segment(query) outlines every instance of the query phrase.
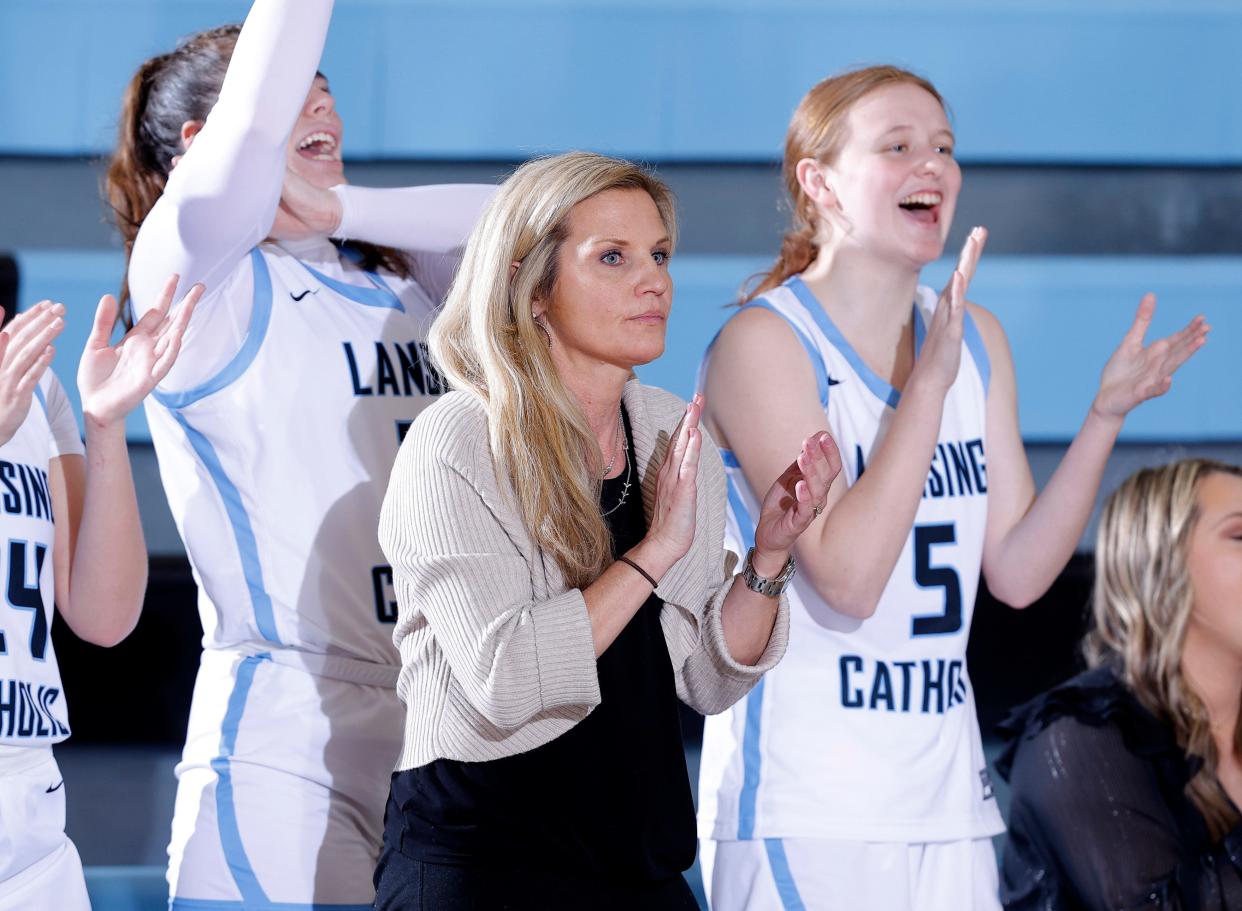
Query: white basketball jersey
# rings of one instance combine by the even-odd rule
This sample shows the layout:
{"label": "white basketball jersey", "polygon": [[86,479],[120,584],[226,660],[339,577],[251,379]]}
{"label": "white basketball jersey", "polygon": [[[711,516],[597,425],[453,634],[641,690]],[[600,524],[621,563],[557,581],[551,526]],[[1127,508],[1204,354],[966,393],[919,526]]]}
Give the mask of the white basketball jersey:
{"label": "white basketball jersey", "polygon": [[[989,361],[976,327],[967,314],[960,370],[945,399],[940,433],[914,524],[873,616],[863,622],[832,610],[800,576],[790,589],[791,627],[787,655],[741,703],[707,720],[700,772],[699,835],[716,839],[803,837],[863,841],[920,842],[984,837],[1004,830],[986,771],[966,661],[966,648],[980,570],[987,513],[987,482],[984,446]],[[837,329],[802,280],[796,276],[752,304],[773,310],[791,325],[812,359],[829,428],[840,450],[844,467],[837,482],[853,486],[865,469],[891,422],[900,394],[869,369]],[[758,502],[731,453],[723,453],[729,480],[730,517],[727,544],[743,556],[751,545]],[[938,298],[930,288],[919,287],[914,308],[916,357]]]}
{"label": "white basketball jersey", "polygon": [[[147,413],[167,496],[197,580],[205,647],[236,647],[355,659],[392,667],[401,663],[390,638],[397,611],[390,570],[377,542],[377,521],[391,466],[407,426],[445,387],[430,365],[425,342],[436,305],[416,282],[365,272],[342,260],[326,241],[313,261],[304,262],[279,246],[264,243],[239,264],[220,293],[254,295],[251,317],[240,351],[213,377],[186,391],[159,391],[148,400]],[[194,357],[189,344],[180,358]]]}
{"label": "white basketball jersey", "polygon": [[69,723],[56,656],[50,635],[54,600],[54,520],[48,474],[51,458],[84,452],[73,411],[57,378],[48,370],[40,381],[27,416],[10,440],[0,447],[0,577],[5,599],[0,611],[0,752],[6,747],[48,746],[69,737]]}

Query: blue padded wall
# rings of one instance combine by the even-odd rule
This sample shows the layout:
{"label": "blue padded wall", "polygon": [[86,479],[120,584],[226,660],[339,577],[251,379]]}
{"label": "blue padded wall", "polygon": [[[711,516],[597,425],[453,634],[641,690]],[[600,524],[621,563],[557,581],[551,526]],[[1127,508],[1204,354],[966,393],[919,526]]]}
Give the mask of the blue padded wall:
{"label": "blue padded wall", "polygon": [[[1149,289],[1157,293],[1158,303],[1150,340],[1177,330],[1197,314],[1204,313],[1213,327],[1208,344],[1179,372],[1170,394],[1135,410],[1124,425],[1122,440],[1152,442],[1242,440],[1242,390],[1237,371],[1237,339],[1242,337],[1242,258],[1044,257],[984,257],[971,287],[970,298],[993,311],[1006,330],[1013,353],[1018,386],[1021,429],[1027,442],[1068,442],[1077,431],[1097,388],[1100,369],[1129,327],[1141,295]],[[665,357],[638,372],[644,380],[687,396],[693,391],[695,370],[701,354],[730,311],[722,307],[746,278],[770,264],[765,258],[675,257],[676,296]],[[925,281],[939,288],[951,272],[953,261],[944,260],[926,269]],[[754,381],[762,382],[761,365]]]}
{"label": "blue padded wall", "polygon": [[[814,81],[845,66],[885,61],[909,65],[934,79],[952,105],[963,159],[979,161],[1164,162],[1197,163],[1242,162],[1242,106],[1236,104],[1235,50],[1242,44],[1242,5],[1233,0],[1065,0],[817,2],[806,0],[644,0],[621,5],[600,0],[339,0],[323,64],[347,121],[346,150],[352,157],[518,159],[537,152],[581,147],[658,160],[766,160],[778,156],[785,125],[798,98]],[[248,4],[228,0],[4,0],[0,19],[0,154],[95,154],[110,147],[121,89],[139,62],[196,29],[243,17]]]}
{"label": "blue padded wall", "polygon": [[[1242,258],[1070,257],[984,257],[972,287],[971,298],[995,311],[1007,331],[1015,359],[1022,431],[1028,441],[1066,441],[1072,438],[1094,395],[1101,367],[1129,325],[1141,294],[1150,289],[1160,295],[1152,338],[1178,329],[1197,313],[1205,313],[1214,328],[1208,344],[1180,373],[1170,394],[1139,408],[1126,423],[1122,439],[1148,441],[1242,440],[1242,389],[1237,368],[1237,339],[1242,338]],[[639,371],[643,380],[686,396],[693,392],[695,371],[703,351],[730,311],[726,307],[745,278],[769,264],[763,258],[685,255],[674,258],[675,300],[665,356]],[[98,294],[114,288],[122,266],[119,253],[18,251],[22,307],[46,296],[64,301],[70,311],[54,367],[76,405],[76,357],[86,339]],[[947,278],[953,263],[947,259],[927,269],[926,280],[937,286]],[[130,439],[150,439],[141,411],[130,418]]]}

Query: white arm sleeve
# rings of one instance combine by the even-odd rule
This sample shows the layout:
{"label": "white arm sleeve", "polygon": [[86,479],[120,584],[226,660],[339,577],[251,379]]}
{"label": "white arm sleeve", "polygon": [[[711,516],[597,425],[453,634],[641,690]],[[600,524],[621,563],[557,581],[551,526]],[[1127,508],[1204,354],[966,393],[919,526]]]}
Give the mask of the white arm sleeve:
{"label": "white arm sleeve", "polygon": [[341,223],[334,236],[341,239],[352,239],[418,253],[442,254],[454,251],[463,246],[483,211],[498,189],[493,185],[459,184],[393,188],[356,187],[343,184],[332,188],[342,207]]}
{"label": "white arm sleeve", "polygon": [[442,253],[427,253],[416,251],[407,254],[413,275],[418,284],[438,307],[445,301],[462,259],[462,250],[458,249]]}
{"label": "white arm sleeve", "polygon": [[196,281],[208,288],[193,317],[181,360],[192,354],[196,338],[217,321],[220,309],[243,308],[227,322],[248,324],[250,294],[217,294],[222,283],[243,256],[266,236],[272,224],[282,189],[288,138],[304,103],[321,55],[332,8],[332,0],[255,0],[240,34],[218,100],[190,148],[169,177],[165,191],[143,223],[135,244],[127,276],[137,317],[154,305],[167,276],[176,272],[181,278],[176,300]]}
{"label": "white arm sleeve", "polygon": [[81,455],[85,453],[78,425],[72,407],[61,383],[51,370],[47,370],[38,383],[39,402],[31,406],[45,408],[51,431],[51,437],[49,441],[49,459],[69,455]]}

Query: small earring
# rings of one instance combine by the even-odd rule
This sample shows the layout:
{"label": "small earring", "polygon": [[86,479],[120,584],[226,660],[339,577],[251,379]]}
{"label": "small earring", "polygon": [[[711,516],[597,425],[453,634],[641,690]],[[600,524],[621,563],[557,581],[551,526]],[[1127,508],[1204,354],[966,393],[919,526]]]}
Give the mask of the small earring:
{"label": "small earring", "polygon": [[543,319],[543,314],[536,315],[532,310],[532,319],[536,327],[543,335],[549,350],[552,346],[552,338],[549,330]]}

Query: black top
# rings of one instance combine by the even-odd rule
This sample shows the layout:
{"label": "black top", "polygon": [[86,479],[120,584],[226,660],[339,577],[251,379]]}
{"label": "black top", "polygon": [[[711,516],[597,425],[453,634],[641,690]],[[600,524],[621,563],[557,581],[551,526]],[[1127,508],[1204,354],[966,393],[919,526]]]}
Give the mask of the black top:
{"label": "black top", "polygon": [[1235,826],[1220,842],[1212,843],[1203,819],[1183,790],[1202,763],[1184,755],[1171,728],[1148,712],[1108,668],[1097,668],[1074,678],[1011,713],[1000,728],[1009,741],[996,766],[1012,787],[1009,833],[1002,863],[1001,897],[1006,909],[1050,911],[1110,911],[1114,909],[1242,909],[1242,825]]}
{"label": "black top", "polygon": [[[684,755],[673,672],[659,618],[663,602],[652,594],[597,662],[601,702],[586,718],[560,737],[528,752],[483,763],[442,759],[394,775],[391,794],[404,819],[401,853],[429,862],[513,866],[560,875],[638,884],[676,878],[693,863],[696,846],[694,810]],[[626,552],[647,533],[636,459],[631,442],[628,446],[630,488],[623,504],[606,516],[617,555]],[[602,484],[601,512],[607,512],[620,501],[627,476],[626,472]],[[634,584],[647,584],[635,573]]]}

